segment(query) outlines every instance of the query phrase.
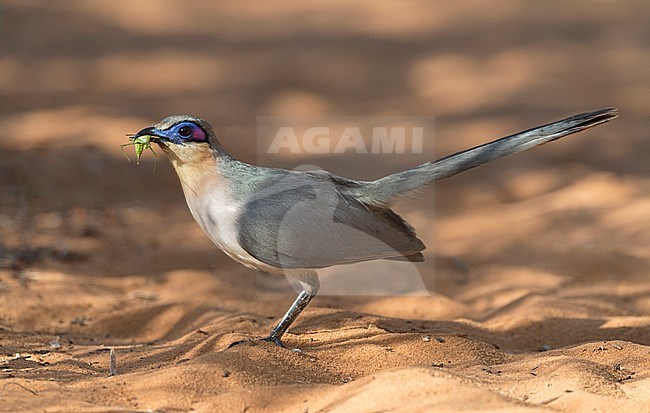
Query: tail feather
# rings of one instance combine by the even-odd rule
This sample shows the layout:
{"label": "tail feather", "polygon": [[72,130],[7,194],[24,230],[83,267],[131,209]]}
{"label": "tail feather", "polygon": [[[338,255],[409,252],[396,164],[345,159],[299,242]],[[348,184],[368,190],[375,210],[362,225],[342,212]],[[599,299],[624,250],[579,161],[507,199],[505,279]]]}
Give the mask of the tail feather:
{"label": "tail feather", "polygon": [[433,162],[426,163],[405,171],[393,174],[368,183],[361,195],[367,203],[388,204],[396,197],[421,188],[438,180],[452,176],[459,173],[498,159],[510,155],[553,141],[560,138],[607,122],[618,117],[618,110],[614,108],[608,108],[597,111],[581,114],[499,139],[446,157]]}

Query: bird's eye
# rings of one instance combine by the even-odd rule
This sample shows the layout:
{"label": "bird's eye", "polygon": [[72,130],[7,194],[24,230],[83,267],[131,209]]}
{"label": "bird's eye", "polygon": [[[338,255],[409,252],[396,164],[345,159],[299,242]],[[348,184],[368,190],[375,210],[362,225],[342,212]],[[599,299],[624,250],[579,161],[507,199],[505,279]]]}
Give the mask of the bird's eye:
{"label": "bird's eye", "polygon": [[178,130],[178,134],[182,137],[186,138],[190,137],[193,133],[193,129],[189,126],[183,126]]}

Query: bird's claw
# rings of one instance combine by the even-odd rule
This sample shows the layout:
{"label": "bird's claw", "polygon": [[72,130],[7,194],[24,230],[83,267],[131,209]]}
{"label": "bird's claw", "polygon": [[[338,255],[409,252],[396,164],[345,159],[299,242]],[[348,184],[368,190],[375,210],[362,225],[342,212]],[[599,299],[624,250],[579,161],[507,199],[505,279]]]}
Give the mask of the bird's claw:
{"label": "bird's claw", "polygon": [[284,349],[296,352],[301,352],[301,350],[297,348],[289,348],[281,341],[280,337],[271,335],[265,338],[251,339],[246,339],[238,340],[230,344],[227,348],[229,349],[234,347],[240,344],[253,342],[256,341],[262,341],[271,342]]}
{"label": "bird's claw", "polygon": [[260,339],[262,341],[271,342],[277,345],[282,348],[286,349],[290,349],[281,341],[280,337],[272,335],[268,336],[268,337]]}
{"label": "bird's claw", "polygon": [[241,339],[243,340],[238,340],[228,345],[227,349],[229,349],[241,344],[250,342],[253,340],[247,339]]}
{"label": "bird's claw", "polygon": [[268,337],[260,339],[261,341],[265,341],[274,343],[281,348],[289,350],[293,352],[300,353],[302,352],[302,350],[298,348],[292,348],[288,347],[281,341],[280,337],[271,335]]}

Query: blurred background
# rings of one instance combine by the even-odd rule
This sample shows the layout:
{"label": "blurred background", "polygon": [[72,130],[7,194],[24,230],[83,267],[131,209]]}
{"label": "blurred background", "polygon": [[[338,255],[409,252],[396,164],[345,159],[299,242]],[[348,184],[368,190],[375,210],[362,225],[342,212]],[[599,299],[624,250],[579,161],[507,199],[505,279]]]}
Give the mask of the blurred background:
{"label": "blurred background", "polygon": [[[418,116],[435,118],[436,152],[360,163],[351,155],[331,155],[316,159],[265,157],[265,164],[290,168],[308,162],[352,178],[376,178],[499,137],[586,111],[617,105],[622,117],[609,124],[442,182],[418,198],[395,208],[417,227],[426,244],[429,263],[418,267],[428,288],[440,295],[446,310],[425,314],[416,306],[391,306],[373,298],[362,309],[399,315],[454,317],[460,315],[479,317],[525,291],[545,291],[563,285],[601,280],[646,280],[650,269],[649,190],[650,7],[647,1],[580,1],[546,2],[520,1],[328,1],[291,3],[276,1],[56,1],[2,0],[0,8],[0,279],[7,298],[11,291],[23,291],[14,300],[27,300],[23,289],[49,279],[48,294],[97,293],[101,277],[125,277],[122,284],[111,284],[116,297],[111,305],[129,305],[125,292],[164,285],[173,270],[199,271],[202,288],[222,291],[256,281],[254,274],[221,254],[193,223],[171,165],[162,155],[153,175],[153,156],[146,152],[142,165],[128,164],[119,148],[131,134],[173,113],[192,113],[212,122],[226,150],[243,161],[257,162],[256,124],[258,116]],[[100,304],[71,303],[54,308],[51,300],[33,297],[31,311],[6,309],[0,319],[6,327],[42,325],[52,329],[47,317],[66,323],[77,313],[91,318],[103,308]],[[324,297],[319,305],[353,306],[355,302]],[[637,302],[639,311],[650,311],[650,300]],[[197,296],[176,291],[182,301]],[[206,300],[227,300],[221,295]]]}

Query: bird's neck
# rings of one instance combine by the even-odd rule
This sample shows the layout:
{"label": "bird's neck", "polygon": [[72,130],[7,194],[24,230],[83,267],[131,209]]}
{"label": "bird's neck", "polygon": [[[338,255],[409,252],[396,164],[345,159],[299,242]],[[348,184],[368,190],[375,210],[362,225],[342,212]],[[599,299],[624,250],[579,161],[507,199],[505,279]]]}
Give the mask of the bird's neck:
{"label": "bird's neck", "polygon": [[188,201],[199,194],[203,193],[211,186],[223,184],[221,175],[219,173],[219,164],[222,160],[221,157],[217,156],[211,147],[205,144],[191,144],[167,146],[166,144],[159,145],[169,158],[173,166],[176,171]]}

